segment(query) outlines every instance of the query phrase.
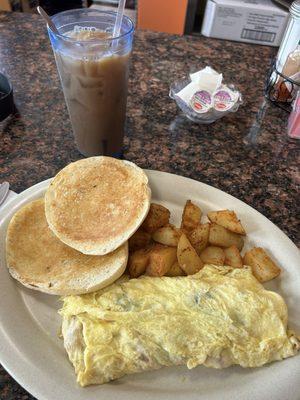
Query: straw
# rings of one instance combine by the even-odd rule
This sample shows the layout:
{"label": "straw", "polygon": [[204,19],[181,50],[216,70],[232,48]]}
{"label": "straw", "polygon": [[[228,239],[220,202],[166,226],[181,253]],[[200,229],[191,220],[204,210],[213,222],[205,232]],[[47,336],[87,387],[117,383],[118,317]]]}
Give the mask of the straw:
{"label": "straw", "polygon": [[117,13],[114,29],[113,34],[113,38],[120,36],[120,33],[123,16],[125,7],[126,0],[119,0],[118,8]]}
{"label": "straw", "polygon": [[40,6],[38,6],[37,9],[38,12],[43,18],[46,22],[50,28],[55,34],[59,34],[59,32],[55,25],[49,16],[44,9]]}

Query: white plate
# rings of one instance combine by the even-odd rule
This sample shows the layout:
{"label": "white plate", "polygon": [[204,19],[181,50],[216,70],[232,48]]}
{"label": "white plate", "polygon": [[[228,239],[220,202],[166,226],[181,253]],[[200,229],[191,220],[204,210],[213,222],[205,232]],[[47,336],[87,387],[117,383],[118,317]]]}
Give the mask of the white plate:
{"label": "white plate", "polygon": [[[60,319],[57,313],[60,298],[25,289],[9,276],[5,263],[5,239],[8,222],[14,213],[26,203],[42,196],[50,180],[40,183],[24,191],[1,210],[0,239],[0,361],[7,370],[23,387],[40,400],[100,400],[130,400],[134,398],[146,400],[181,400],[220,400],[263,400],[267,399],[278,400],[286,399],[299,400],[300,386],[300,355],[256,369],[243,369],[239,367],[231,367],[224,370],[209,369],[201,366],[191,371],[184,367],[166,368],[152,372],[128,376],[109,384],[84,388],[77,386],[73,369],[68,360],[61,341],[58,336],[60,325]],[[300,281],[299,252],[296,246],[271,222],[252,208],[231,196],[205,184],[171,174],[147,170],[153,195],[153,200],[167,206],[172,212],[172,218],[175,223],[179,223],[184,203],[188,198],[200,205],[204,213],[210,210],[229,208],[236,210],[244,225],[248,234],[247,246],[258,245],[267,248],[283,269],[282,276],[267,286],[284,295],[289,308],[289,326],[300,333],[299,309],[300,299]]]}

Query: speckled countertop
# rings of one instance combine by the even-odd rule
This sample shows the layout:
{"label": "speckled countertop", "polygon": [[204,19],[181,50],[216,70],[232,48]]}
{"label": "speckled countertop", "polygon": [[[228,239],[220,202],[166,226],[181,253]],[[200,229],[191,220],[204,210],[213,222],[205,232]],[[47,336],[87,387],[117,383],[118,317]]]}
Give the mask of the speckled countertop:
{"label": "speckled countertop", "polygon": [[[281,228],[296,244],[300,245],[299,230],[299,143],[286,137],[287,113],[264,102],[263,87],[271,59],[277,50],[270,47],[244,44],[199,37],[182,37],[146,32],[136,32],[128,100],[127,134],[125,140],[124,157],[142,167],[170,172],[193,178],[221,189],[244,201],[258,210]],[[27,14],[0,13],[0,71],[6,73],[13,83],[15,99],[19,114],[0,123],[0,181],[8,180],[13,190],[19,192],[40,181],[52,176],[61,168],[70,162],[82,157],[75,148],[69,120],[45,27],[38,16]],[[208,64],[224,74],[225,81],[235,83],[243,94],[244,104],[238,113],[226,117],[214,124],[199,126],[187,121],[168,97],[169,86],[171,82]],[[22,400],[33,399],[0,367],[0,400]]]}

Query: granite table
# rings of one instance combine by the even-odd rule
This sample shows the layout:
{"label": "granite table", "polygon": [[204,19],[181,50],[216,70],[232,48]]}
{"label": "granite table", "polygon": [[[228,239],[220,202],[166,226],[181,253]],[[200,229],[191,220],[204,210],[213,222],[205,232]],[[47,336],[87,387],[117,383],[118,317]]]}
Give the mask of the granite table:
{"label": "granite table", "polygon": [[[286,130],[288,114],[265,102],[263,92],[265,79],[272,59],[277,51],[271,47],[237,43],[201,37],[181,37],[155,33],[136,31],[130,78],[126,135],[124,145],[124,157],[144,168],[170,172],[199,180],[227,192],[254,207],[276,224],[298,245],[300,244],[299,229],[299,143],[287,137]],[[76,149],[66,108],[45,26],[38,15],[15,13],[0,13],[0,71],[8,75],[14,87],[15,101],[18,113],[0,124],[0,181],[9,180],[12,190],[19,192],[40,181],[50,177],[67,164],[82,157]],[[230,115],[211,125],[197,125],[185,119],[168,95],[171,82],[207,65],[223,73],[226,82],[235,84],[243,94],[244,103],[238,113]],[[33,398],[10,377],[4,369],[0,368],[0,400],[27,400]]]}

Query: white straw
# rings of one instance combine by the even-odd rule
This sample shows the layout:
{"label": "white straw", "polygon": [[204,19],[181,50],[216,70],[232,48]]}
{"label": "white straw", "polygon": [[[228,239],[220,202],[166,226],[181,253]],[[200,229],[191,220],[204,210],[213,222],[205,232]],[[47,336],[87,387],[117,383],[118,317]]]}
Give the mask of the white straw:
{"label": "white straw", "polygon": [[113,35],[114,38],[119,36],[120,34],[121,26],[124,12],[126,0],[119,0],[118,10],[117,11],[117,15],[114,28]]}

